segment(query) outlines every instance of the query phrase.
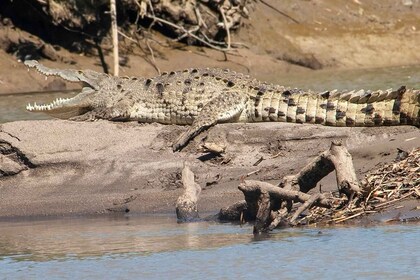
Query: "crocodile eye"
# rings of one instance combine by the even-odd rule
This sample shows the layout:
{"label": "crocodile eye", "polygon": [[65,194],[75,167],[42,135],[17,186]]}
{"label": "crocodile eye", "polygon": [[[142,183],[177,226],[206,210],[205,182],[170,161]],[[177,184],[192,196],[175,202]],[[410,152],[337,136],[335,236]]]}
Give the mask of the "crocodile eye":
{"label": "crocodile eye", "polygon": [[145,85],[147,87],[149,87],[152,82],[152,78],[151,80],[150,78],[146,80]]}
{"label": "crocodile eye", "polygon": [[77,72],[79,72],[77,73],[83,75],[84,74],[82,70],[78,70]]}
{"label": "crocodile eye", "polygon": [[162,95],[164,91],[164,85],[161,83],[157,83],[156,86],[157,91],[159,95]]}

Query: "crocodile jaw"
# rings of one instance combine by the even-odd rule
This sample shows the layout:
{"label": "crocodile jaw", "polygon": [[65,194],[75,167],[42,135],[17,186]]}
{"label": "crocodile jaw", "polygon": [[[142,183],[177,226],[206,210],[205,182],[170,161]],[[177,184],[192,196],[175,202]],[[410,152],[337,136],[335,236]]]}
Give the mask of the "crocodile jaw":
{"label": "crocodile jaw", "polygon": [[62,119],[67,119],[84,114],[90,110],[89,102],[87,102],[89,97],[86,95],[93,91],[91,88],[85,88],[77,96],[70,98],[58,98],[52,102],[48,104],[28,104],[25,109],[30,112],[40,112],[45,113],[54,117]]}
{"label": "crocodile jaw", "polygon": [[87,85],[82,90],[78,95],[72,98],[59,98],[48,104],[28,104],[26,109],[31,112],[42,112],[58,118],[66,119],[84,114],[90,110],[93,99],[99,84],[101,80],[110,78],[107,74],[100,73],[90,70],[83,71],[71,69],[56,69],[47,67],[34,60],[29,60],[24,62],[25,65],[30,68],[35,68],[40,73],[46,77],[51,76],[59,77],[70,82],[81,82]]}

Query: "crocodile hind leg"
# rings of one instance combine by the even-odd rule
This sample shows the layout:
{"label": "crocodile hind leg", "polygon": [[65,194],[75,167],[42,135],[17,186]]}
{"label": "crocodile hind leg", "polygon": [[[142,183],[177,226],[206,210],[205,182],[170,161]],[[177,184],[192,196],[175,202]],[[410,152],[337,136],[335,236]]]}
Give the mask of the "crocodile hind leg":
{"label": "crocodile hind leg", "polygon": [[179,151],[187,145],[189,141],[202,132],[220,122],[226,122],[240,116],[245,107],[246,101],[247,98],[242,95],[235,92],[224,92],[214,98],[204,105],[202,109],[187,131],[180,135],[173,145],[173,151]]}

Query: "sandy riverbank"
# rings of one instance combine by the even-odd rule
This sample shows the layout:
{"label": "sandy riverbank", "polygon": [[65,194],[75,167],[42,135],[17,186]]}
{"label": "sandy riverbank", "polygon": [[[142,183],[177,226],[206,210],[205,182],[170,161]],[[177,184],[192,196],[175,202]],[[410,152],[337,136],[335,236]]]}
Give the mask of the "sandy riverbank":
{"label": "sandy riverbank", "polygon": [[[200,210],[204,212],[215,211],[241,199],[242,195],[237,189],[241,176],[251,172],[255,172],[249,179],[277,182],[285,175],[295,173],[314,157],[327,148],[332,140],[343,139],[353,156],[357,172],[359,176],[382,162],[390,162],[395,158],[397,147],[407,150],[420,146],[420,136],[417,128],[404,126],[400,127],[368,128],[337,128],[308,125],[298,125],[279,123],[237,124],[225,124],[217,126],[209,132],[208,139],[224,138],[228,146],[225,157],[218,159],[211,158],[197,149],[201,136],[181,153],[173,153],[170,146],[173,138],[186,128],[154,124],[118,123],[103,121],[82,124],[68,121],[51,120],[47,121],[23,121],[3,124],[0,128],[0,138],[11,147],[12,152],[6,158],[14,162],[6,162],[3,156],[2,169],[9,165],[9,170],[16,170],[18,174],[1,178],[0,217],[89,214],[131,211],[145,213],[173,212],[176,200],[182,191],[180,178],[183,162],[189,161],[200,185],[203,189],[200,202]],[[335,187],[335,180],[333,174],[321,182],[324,191]],[[253,166],[261,157],[265,159],[257,166]]]}

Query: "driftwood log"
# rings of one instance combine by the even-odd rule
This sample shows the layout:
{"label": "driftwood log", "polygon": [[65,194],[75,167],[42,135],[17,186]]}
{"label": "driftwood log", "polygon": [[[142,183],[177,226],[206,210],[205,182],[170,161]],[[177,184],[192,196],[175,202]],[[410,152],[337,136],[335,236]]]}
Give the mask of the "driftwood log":
{"label": "driftwood log", "polygon": [[176,205],[176,210],[177,218],[179,222],[188,222],[195,221],[199,219],[199,215],[197,207],[197,202],[201,193],[201,189],[200,185],[195,182],[194,177],[194,173],[190,169],[186,163],[184,163],[184,167],[182,171],[182,181],[184,189],[184,193],[178,198]]}
{"label": "driftwood log", "polygon": [[217,219],[223,221],[236,221],[249,220],[252,218],[248,216],[243,216],[248,213],[247,210],[247,206],[248,208],[247,202],[244,200],[236,203],[230,206],[221,209],[217,215]]}
{"label": "driftwood log", "polygon": [[245,180],[238,188],[243,192],[248,206],[248,217],[253,217],[253,213],[255,218],[254,233],[272,230],[280,224],[292,210],[285,204],[281,204],[282,201],[302,203],[302,206],[298,208],[294,215],[290,218],[289,223],[291,225],[295,225],[296,220],[300,214],[310,207],[315,206],[327,208],[331,208],[331,202],[321,194],[311,195],[299,191],[291,190],[287,190],[271,184],[264,182],[252,180]]}
{"label": "driftwood log", "polygon": [[[238,188],[244,193],[246,206],[242,204],[237,204],[233,207],[222,209],[221,212],[230,210],[228,217],[235,218],[239,216],[245,217],[245,220],[250,221],[254,220],[254,234],[269,231],[281,224],[287,224],[291,226],[297,225],[296,221],[304,212],[314,206],[328,208],[332,208],[332,200],[319,193],[312,195],[307,194],[311,189],[315,188],[318,182],[332,171],[336,170],[337,184],[339,191],[347,196],[348,203],[350,202],[355,194],[360,193],[360,188],[353,165],[351,156],[343,145],[338,142],[332,142],[330,148],[322,153],[307,165],[297,174],[285,176],[278,186],[265,182],[250,180],[246,180],[241,183]],[[235,208],[241,213],[231,213]],[[292,205],[300,204],[297,208]],[[237,206],[241,205],[241,209]]]}
{"label": "driftwood log", "polygon": [[280,184],[282,188],[287,189],[298,190],[305,193],[316,187],[317,183],[324,177],[335,169],[336,171],[337,182],[340,192],[346,194],[349,198],[360,191],[359,185],[353,165],[351,156],[346,147],[339,142],[332,142],[330,148],[322,153],[295,175],[286,176]]}

